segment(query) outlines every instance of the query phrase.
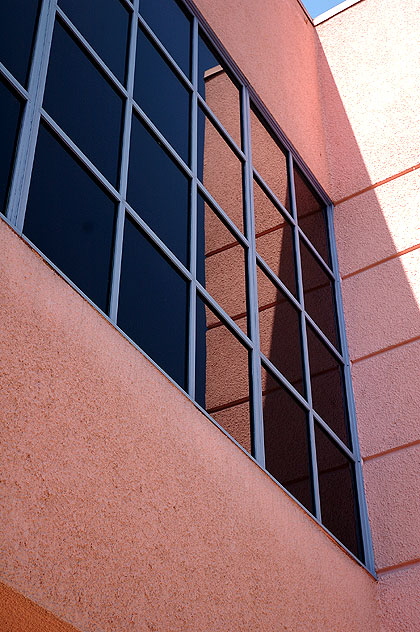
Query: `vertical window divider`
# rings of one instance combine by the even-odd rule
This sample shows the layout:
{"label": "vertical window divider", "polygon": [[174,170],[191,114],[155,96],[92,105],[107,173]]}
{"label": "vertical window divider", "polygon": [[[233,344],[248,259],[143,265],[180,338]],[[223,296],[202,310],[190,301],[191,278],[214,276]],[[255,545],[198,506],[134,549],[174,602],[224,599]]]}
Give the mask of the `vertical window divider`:
{"label": "vertical window divider", "polygon": [[198,100],[197,96],[198,90],[198,20],[194,15],[192,25],[191,70],[192,74],[191,78],[194,89],[191,96],[190,125],[190,163],[193,176],[190,184],[190,268],[192,279],[189,285],[188,349],[188,359],[187,368],[188,372],[187,391],[191,398],[195,400],[196,364],[196,308],[197,276],[197,233],[198,229],[197,210],[198,135]]}
{"label": "vertical window divider", "polygon": [[250,371],[251,383],[250,387],[252,418],[252,438],[253,456],[261,467],[265,468],[264,424],[263,419],[262,392],[259,322],[256,257],[256,245],[255,222],[253,194],[253,177],[250,108],[250,102],[249,93],[246,87],[242,85],[241,96],[241,123],[243,138],[243,148],[246,158],[243,168],[244,174],[245,230],[249,245],[246,252],[247,260],[247,272],[246,276],[247,284],[248,318],[250,331],[249,336],[254,344],[251,350]]}
{"label": "vertical window divider", "polygon": [[46,81],[48,63],[53,34],[57,0],[44,0],[41,6],[31,66],[28,88],[28,99],[24,112],[20,136],[17,149],[14,173],[12,179],[6,216],[18,233],[22,235],[31,176],[40,121],[40,112],[42,104]]}
{"label": "vertical window divider", "polygon": [[352,382],[350,360],[347,341],[339,271],[338,256],[335,238],[333,218],[333,205],[329,204],[326,211],[327,225],[331,256],[331,266],[334,273],[334,290],[338,322],[339,340],[344,360],[344,370],[345,392],[351,436],[355,467],[356,487],[355,493],[359,510],[362,545],[365,558],[364,562],[369,571],[375,576],[375,568],[372,538],[364,489],[361,454],[357,429],[356,412]]}
{"label": "vertical window divider", "polygon": [[315,430],[311,385],[308,345],[306,327],[303,279],[300,252],[299,234],[297,220],[297,212],[294,179],[294,162],[292,154],[288,150],[288,165],[291,209],[293,218],[295,221],[293,228],[294,240],[294,251],[296,271],[296,279],[299,301],[301,305],[300,316],[300,330],[302,345],[303,363],[303,367],[306,390],[306,398],[310,407],[308,420],[310,457],[312,480],[312,488],[314,507],[314,516],[321,522],[322,518],[321,513],[317,458],[316,453]]}
{"label": "vertical window divider", "polygon": [[127,88],[128,96],[125,103],[122,142],[120,174],[119,190],[121,194],[121,199],[118,205],[117,219],[115,229],[111,287],[110,295],[109,314],[111,320],[116,323],[117,321],[119,293],[121,269],[125,212],[125,203],[127,191],[132,113],[136,56],[139,0],[133,0],[134,9],[131,16],[129,49],[127,75]]}

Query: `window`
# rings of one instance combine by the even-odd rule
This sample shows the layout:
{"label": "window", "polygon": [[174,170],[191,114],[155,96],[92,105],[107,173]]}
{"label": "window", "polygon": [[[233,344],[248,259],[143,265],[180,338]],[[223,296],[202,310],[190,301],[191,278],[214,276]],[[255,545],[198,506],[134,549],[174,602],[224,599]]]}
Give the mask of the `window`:
{"label": "window", "polygon": [[[2,121],[9,120],[1,150],[1,211],[15,227],[195,401],[214,420],[363,563],[370,564],[368,538],[343,327],[329,201],[234,64],[190,6],[176,0],[92,0],[88,4],[69,0],[32,0],[30,12],[22,11],[22,2],[3,3],[0,22],[9,37],[3,39],[0,92]],[[18,60],[12,48],[24,29],[27,43]]]}

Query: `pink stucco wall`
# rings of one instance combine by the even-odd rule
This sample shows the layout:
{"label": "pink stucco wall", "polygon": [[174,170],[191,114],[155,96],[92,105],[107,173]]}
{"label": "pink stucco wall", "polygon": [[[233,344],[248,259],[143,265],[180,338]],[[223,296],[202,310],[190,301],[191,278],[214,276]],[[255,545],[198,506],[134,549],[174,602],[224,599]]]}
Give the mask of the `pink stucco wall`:
{"label": "pink stucco wall", "polygon": [[417,103],[420,90],[420,44],[417,0],[396,3],[389,0],[365,0],[318,26],[320,81],[323,103],[332,197],[336,201],[335,224],[341,273],[343,278],[343,295],[352,367],[367,499],[379,579],[378,592],[383,631],[420,630],[420,587],[418,575],[420,566],[420,434],[418,421],[420,364],[419,359],[420,325],[420,169],[420,117]]}

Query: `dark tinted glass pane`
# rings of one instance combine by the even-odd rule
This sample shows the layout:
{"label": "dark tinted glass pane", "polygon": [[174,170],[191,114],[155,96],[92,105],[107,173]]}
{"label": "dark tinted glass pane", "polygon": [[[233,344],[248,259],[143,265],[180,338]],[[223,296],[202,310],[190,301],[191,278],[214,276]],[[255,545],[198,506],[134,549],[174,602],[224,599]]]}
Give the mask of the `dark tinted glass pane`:
{"label": "dark tinted glass pane", "polygon": [[48,71],[44,106],[47,111],[82,150],[113,184],[117,184],[118,174],[119,152],[123,102],[104,77],[60,24],[56,22],[52,45],[51,58]]}
{"label": "dark tinted glass pane", "polygon": [[140,12],[159,39],[186,75],[190,76],[190,40],[191,24],[190,20],[178,5],[175,0],[140,0]]}
{"label": "dark tinted glass pane", "polygon": [[126,61],[128,41],[129,19],[129,13],[118,0],[92,0],[81,2],[77,0],[59,0],[59,4],[74,24],[122,83],[125,79]]}
{"label": "dark tinted glass pane", "polygon": [[361,544],[359,519],[355,495],[354,466],[316,424],[315,431],[320,495],[322,522],[346,547],[363,561],[363,550]]}
{"label": "dark tinted glass pane", "polygon": [[0,3],[0,60],[8,69],[22,84],[26,84],[29,72],[30,57],[35,35],[35,30],[40,3],[38,0],[3,0]]}
{"label": "dark tinted glass pane", "polygon": [[330,339],[332,343],[339,347],[335,317],[336,313],[332,282],[315,257],[301,240],[300,251],[301,255],[305,308],[308,313],[322,330],[325,335]]}
{"label": "dark tinted glass pane", "polygon": [[232,81],[213,51],[209,47],[201,37],[199,37],[198,60],[198,88],[200,93],[219,120],[240,147],[241,141],[240,104],[239,90]]}
{"label": "dark tinted glass pane", "polygon": [[198,279],[217,302],[246,332],[246,318],[245,253],[243,248],[221,221],[216,214],[200,195],[198,198],[198,223],[201,230],[198,242],[197,259],[197,273]]}
{"label": "dark tinted glass pane", "polygon": [[251,447],[248,365],[248,352],[232,333],[220,322],[215,314],[198,298],[197,302],[196,393],[196,401],[211,414],[214,419],[250,453]]}
{"label": "dark tinted glass pane", "polygon": [[338,362],[309,326],[307,332],[309,357],[312,391],[313,406],[316,411],[339,437],[345,442],[349,442],[347,411],[344,400],[343,366]]}
{"label": "dark tinted glass pane", "polygon": [[159,144],[147,131],[137,118],[133,116],[131,135],[130,163],[128,185],[128,200],[135,210],[178,257],[187,265],[188,251],[189,190],[189,181]]}
{"label": "dark tinted glass pane", "polygon": [[329,254],[327,234],[326,215],[325,206],[318,196],[317,196],[299,170],[294,168],[294,180],[298,221],[299,225],[324,259],[329,263]]}
{"label": "dark tinted glass pane", "polygon": [[254,167],[265,181],[280,202],[286,209],[290,211],[287,163],[287,159],[283,150],[277,141],[275,141],[255,113],[251,109],[251,129],[252,151],[252,158]]}
{"label": "dark tinted glass pane", "polygon": [[301,340],[298,313],[287,298],[282,294],[261,270],[257,267],[259,317],[260,329],[260,345],[262,353],[271,361],[294,387],[303,394],[304,388],[302,372],[302,365]]}
{"label": "dark tinted glass pane", "polygon": [[18,128],[23,107],[20,102],[8,88],[0,79],[0,108],[1,112],[0,123],[0,136],[1,140],[0,145],[0,212],[5,213],[7,200],[8,190],[12,169],[12,162],[16,147],[18,132]]}
{"label": "dark tinted glass pane", "polygon": [[118,315],[118,325],[165,371],[182,387],[186,389],[187,298],[187,283],[151,243],[131,219],[126,218],[124,234]]}
{"label": "dark tinted glass pane", "polygon": [[39,135],[24,227],[24,234],[90,298],[104,311],[107,311],[115,214],[115,203],[47,130],[41,127]]}
{"label": "dark tinted glass pane", "polygon": [[293,230],[291,226],[255,181],[254,184],[254,209],[256,229],[256,245],[258,253],[261,255],[272,270],[293,294],[296,295],[295,267]]}
{"label": "dark tinted glass pane", "polygon": [[294,399],[270,373],[262,368],[264,433],[265,447],[266,469],[296,498],[308,509],[312,512],[312,486],[310,474],[307,421],[307,414]]}
{"label": "dark tinted glass pane", "polygon": [[235,224],[243,233],[243,203],[242,180],[242,164],[210,121],[199,107],[198,116],[198,168],[199,176],[206,188]]}
{"label": "dark tinted glass pane", "polygon": [[139,28],[138,35],[136,71],[134,93],[134,97],[148,116],[187,163],[189,158],[189,130],[190,94],[143,32]]}

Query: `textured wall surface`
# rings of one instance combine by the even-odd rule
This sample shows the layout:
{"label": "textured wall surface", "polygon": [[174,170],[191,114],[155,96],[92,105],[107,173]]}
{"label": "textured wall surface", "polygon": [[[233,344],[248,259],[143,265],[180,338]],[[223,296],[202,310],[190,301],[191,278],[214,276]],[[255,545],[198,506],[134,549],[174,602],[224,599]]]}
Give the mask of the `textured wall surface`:
{"label": "textured wall surface", "polygon": [[215,426],[134,347],[27,246],[4,222],[0,222],[1,272],[1,408],[2,412],[1,575],[5,582],[50,611],[84,631],[149,630],[164,631],[277,630],[346,631],[377,630],[374,580],[265,474]]}
{"label": "textured wall surface", "polygon": [[364,459],[365,482],[379,582],[378,589],[383,631],[420,630],[420,506],[419,353],[420,331],[420,120],[418,104],[420,89],[420,44],[417,0],[396,3],[389,0],[364,0],[317,27],[320,38],[320,84],[323,95],[327,147],[330,160],[331,196],[336,200],[335,221],[338,251],[343,282],[343,295],[352,367],[362,455]]}

